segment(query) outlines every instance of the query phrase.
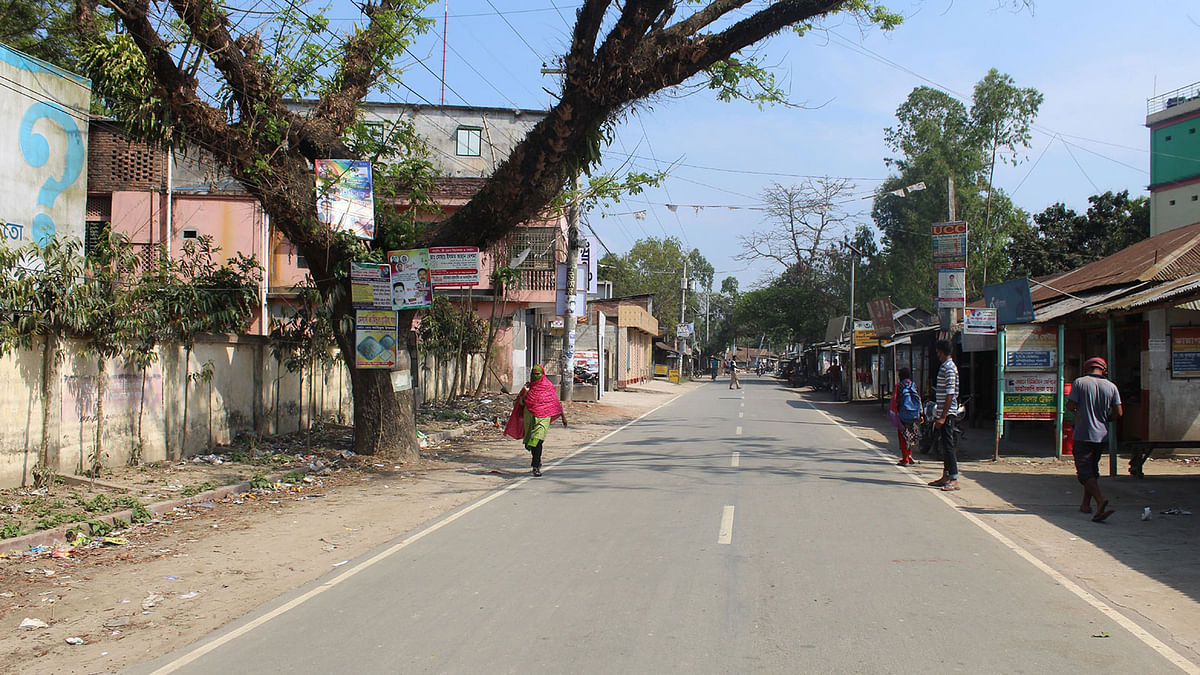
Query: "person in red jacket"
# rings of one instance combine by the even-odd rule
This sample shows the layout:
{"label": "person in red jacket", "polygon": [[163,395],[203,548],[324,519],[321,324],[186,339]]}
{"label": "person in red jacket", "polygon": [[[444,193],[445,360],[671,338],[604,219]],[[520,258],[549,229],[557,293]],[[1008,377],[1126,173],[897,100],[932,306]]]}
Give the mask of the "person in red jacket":
{"label": "person in red jacket", "polygon": [[[892,395],[889,411],[889,417],[897,428],[897,436],[902,458],[896,463],[900,466],[912,465],[916,463],[912,456],[912,447],[917,441],[918,435],[917,426],[921,420],[919,416],[914,420],[910,420],[906,423],[901,418],[900,404],[902,392],[911,387],[915,393],[915,386],[911,379],[911,370],[906,367],[899,370],[899,378]],[[919,394],[916,401],[917,411],[921,408]]]}

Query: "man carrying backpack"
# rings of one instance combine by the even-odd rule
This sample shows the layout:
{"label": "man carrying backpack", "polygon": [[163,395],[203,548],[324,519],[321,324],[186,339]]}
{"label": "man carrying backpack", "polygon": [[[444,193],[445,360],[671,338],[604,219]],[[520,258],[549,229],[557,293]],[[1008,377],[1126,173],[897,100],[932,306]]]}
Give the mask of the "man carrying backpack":
{"label": "man carrying backpack", "polygon": [[899,370],[899,380],[894,389],[890,405],[889,417],[897,428],[897,435],[902,457],[897,464],[901,466],[908,466],[916,463],[912,456],[912,446],[918,442],[918,425],[922,420],[922,405],[919,393],[911,378],[911,370],[906,367]]}

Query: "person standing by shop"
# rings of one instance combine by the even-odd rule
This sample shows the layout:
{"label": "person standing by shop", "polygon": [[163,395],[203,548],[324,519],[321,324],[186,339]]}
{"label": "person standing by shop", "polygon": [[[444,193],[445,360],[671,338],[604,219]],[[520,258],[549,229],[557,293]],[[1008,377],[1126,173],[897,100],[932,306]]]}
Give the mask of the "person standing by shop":
{"label": "person standing by shop", "polygon": [[1113,513],[1098,486],[1099,464],[1108,440],[1110,421],[1123,416],[1123,406],[1117,386],[1106,377],[1108,370],[1107,362],[1102,357],[1092,357],[1084,363],[1084,375],[1074,380],[1067,404],[1071,411],[1076,412],[1073,454],[1077,477],[1085,492],[1079,511],[1091,514],[1091,501],[1095,499],[1096,509],[1092,521],[1103,522]]}
{"label": "person standing by shop", "polygon": [[897,436],[901,454],[898,466],[908,466],[916,463],[912,456],[912,446],[916,443],[918,436],[917,426],[921,421],[922,404],[920,395],[911,379],[911,370],[906,366],[899,370],[899,380],[894,389],[889,408],[889,415],[897,429]]}
{"label": "person standing by shop", "polygon": [[955,491],[960,489],[958,482],[959,476],[957,457],[957,415],[959,386],[958,369],[952,358],[952,346],[948,340],[939,340],[935,347],[937,357],[941,364],[936,377],[935,392],[935,407],[934,431],[941,443],[944,463],[943,476],[928,484],[937,487],[944,491]]}
{"label": "person standing by shop", "polygon": [[842,387],[842,372],[838,360],[835,356],[826,372],[829,382],[831,392],[835,401],[840,400]]}

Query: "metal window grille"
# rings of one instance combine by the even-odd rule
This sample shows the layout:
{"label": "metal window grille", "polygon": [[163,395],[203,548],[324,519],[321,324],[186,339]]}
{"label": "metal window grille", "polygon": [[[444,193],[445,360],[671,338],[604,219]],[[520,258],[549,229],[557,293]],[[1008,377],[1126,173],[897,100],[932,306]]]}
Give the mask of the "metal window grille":
{"label": "metal window grille", "polygon": [[510,259],[521,254],[526,248],[531,249],[529,253],[517,268],[524,270],[554,270],[556,261],[555,240],[556,228],[545,228],[519,227],[510,237],[508,243],[508,255]]}

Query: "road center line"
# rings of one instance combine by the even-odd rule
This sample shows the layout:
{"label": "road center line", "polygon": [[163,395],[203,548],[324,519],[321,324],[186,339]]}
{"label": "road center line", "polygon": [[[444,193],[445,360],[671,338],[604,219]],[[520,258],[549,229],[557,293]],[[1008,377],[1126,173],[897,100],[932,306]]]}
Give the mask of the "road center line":
{"label": "road center line", "polygon": [[[1097,596],[1083,588],[975,515],[963,509],[943,492],[932,491],[933,495],[940,499],[969,521],[1049,577],[1054,581],[1115,622],[1143,643],[1186,673],[1200,675],[1200,667],[1163,642]],[[808,406],[842,429],[861,444],[890,463],[893,458],[857,435],[851,428],[843,424],[810,402],[804,401]],[[925,484],[916,473],[905,471],[913,481],[920,485]]]}
{"label": "road center line", "polygon": [[735,435],[742,435],[743,426],[737,426],[735,431]]}
{"label": "road center line", "polygon": [[740,407],[744,407],[744,401],[740,403]]}
{"label": "road center line", "polygon": [[736,451],[732,453],[731,460],[731,467],[735,468],[739,467],[740,461],[740,452]]}
{"label": "road center line", "polygon": [[735,507],[731,505],[724,506],[717,543],[721,545],[727,545],[731,543],[734,514]]}
{"label": "road center line", "polygon": [[744,412],[739,412],[738,417],[740,418],[738,419],[743,418],[744,414]]}

